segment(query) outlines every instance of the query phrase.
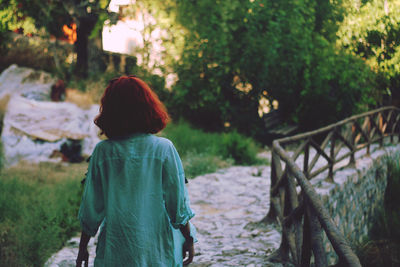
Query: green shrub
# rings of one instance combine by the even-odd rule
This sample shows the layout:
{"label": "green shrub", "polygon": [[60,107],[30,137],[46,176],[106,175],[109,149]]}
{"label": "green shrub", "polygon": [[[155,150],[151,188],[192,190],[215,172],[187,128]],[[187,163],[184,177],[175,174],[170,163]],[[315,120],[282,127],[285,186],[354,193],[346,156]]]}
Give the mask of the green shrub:
{"label": "green shrub", "polygon": [[193,177],[202,174],[212,172],[220,168],[226,167],[235,164],[250,165],[260,163],[260,161],[257,157],[258,147],[253,140],[236,132],[220,133],[210,133],[197,129],[192,128],[188,123],[182,121],[169,124],[165,130],[160,134],[171,140],[174,144],[182,159],[185,170],[188,177]]}
{"label": "green shrub", "polygon": [[171,140],[181,156],[185,156],[188,153],[205,153],[214,155],[218,155],[219,147],[221,144],[221,136],[215,133],[208,133],[198,129],[193,128],[187,123],[183,121],[179,121],[178,123],[170,123],[161,134]]}
{"label": "green shrub", "polygon": [[190,178],[201,175],[214,172],[221,168],[225,168],[233,164],[232,160],[224,159],[219,156],[211,155],[204,153],[195,153],[191,152],[186,154],[182,159],[184,169],[187,177]]}
{"label": "green shrub", "polygon": [[[7,42],[1,45],[4,47],[0,50],[1,57],[0,58],[0,71],[2,71],[12,64],[16,64],[20,66],[43,70],[55,74],[65,74],[63,72],[68,69],[68,65],[66,62],[67,58],[73,51],[73,46],[71,45],[58,42],[57,45],[46,40],[36,37],[28,37],[21,35],[12,33],[8,33]],[[56,66],[58,62],[59,66]]]}
{"label": "green shrub", "polygon": [[223,134],[222,139],[222,146],[220,149],[224,158],[233,158],[235,164],[245,164],[249,165],[257,163],[257,153],[258,149],[256,145],[252,139],[245,137],[234,131],[234,132]]}
{"label": "green shrub", "polygon": [[400,208],[398,204],[400,203],[400,154],[397,153],[386,158],[387,166],[387,184],[384,199],[384,204],[377,212],[374,218],[373,227],[369,231],[369,235],[366,239],[368,240],[357,247],[357,255],[359,256],[362,266],[370,267],[391,266],[399,266],[400,262]]}
{"label": "green shrub", "polygon": [[373,240],[388,239],[394,240],[400,244],[400,208],[398,204],[400,201],[400,170],[399,155],[394,155],[386,158],[387,164],[387,185],[385,190],[384,201],[384,205],[379,209],[376,217],[374,218],[375,220],[374,226],[370,230],[370,236]]}
{"label": "green shrub", "polygon": [[375,75],[365,64],[362,60],[357,58],[350,54],[343,52],[338,52],[322,38],[315,38],[315,45],[313,57],[311,63],[308,67],[308,80],[304,80],[304,89],[300,94],[294,118],[299,124],[300,130],[306,131],[318,128],[333,123],[350,116],[367,110],[369,105],[375,104],[374,97],[374,79]]}
{"label": "green shrub", "polygon": [[360,260],[361,265],[364,267],[383,267],[381,266],[395,267],[400,266],[400,244],[395,242],[391,240],[383,239],[385,240],[370,240],[366,242],[358,249],[357,254]]}
{"label": "green shrub", "polygon": [[80,180],[84,173],[84,168],[79,168],[68,174],[71,170],[60,167],[55,168],[50,166],[31,167],[21,170],[15,169],[7,170],[0,174],[0,266],[42,266],[51,255],[63,246],[66,241],[80,229],[77,218],[77,214],[81,197],[81,190]]}
{"label": "green shrub", "polygon": [[397,241],[400,245],[400,205],[399,207],[400,199],[400,160],[399,155],[388,160],[387,167],[388,167],[387,182],[387,186],[385,191],[384,202],[384,209],[385,227],[385,231],[387,234],[387,238]]}

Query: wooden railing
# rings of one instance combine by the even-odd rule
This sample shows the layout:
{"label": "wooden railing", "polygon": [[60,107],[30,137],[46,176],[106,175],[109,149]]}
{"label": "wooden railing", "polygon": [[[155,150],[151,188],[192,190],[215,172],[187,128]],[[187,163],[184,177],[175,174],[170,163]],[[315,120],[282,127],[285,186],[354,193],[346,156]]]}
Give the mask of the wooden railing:
{"label": "wooden railing", "polygon": [[[348,242],[334,223],[328,211],[324,206],[319,196],[311,184],[310,179],[323,176],[326,181],[334,182],[334,171],[348,161],[348,164],[355,164],[356,157],[370,153],[370,148],[373,143],[379,143],[382,147],[386,141],[399,142],[400,136],[400,109],[393,107],[385,107],[358,115],[320,129],[291,137],[275,140],[272,147],[270,211],[264,220],[269,221],[278,221],[282,228],[282,239],[280,247],[273,255],[281,260],[285,261],[290,260],[297,266],[309,266],[313,254],[315,266],[329,266],[323,243],[323,233],[324,231],[339,259],[340,266],[361,266],[359,260],[351,248]],[[317,163],[322,156],[327,163],[322,166]],[[302,163],[300,168],[296,163],[301,161],[302,154]],[[284,148],[294,152],[288,152]]]}

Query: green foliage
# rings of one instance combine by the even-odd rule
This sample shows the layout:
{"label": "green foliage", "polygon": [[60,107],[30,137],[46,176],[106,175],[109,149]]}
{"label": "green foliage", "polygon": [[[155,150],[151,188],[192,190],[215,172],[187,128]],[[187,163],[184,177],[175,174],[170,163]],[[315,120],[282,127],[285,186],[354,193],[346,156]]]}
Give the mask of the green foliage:
{"label": "green foliage", "polygon": [[228,167],[232,165],[232,159],[224,159],[220,156],[212,155],[205,153],[197,153],[189,152],[182,158],[182,162],[186,177],[191,178],[201,175],[209,173],[213,173],[219,169]]}
{"label": "green foliage", "polygon": [[387,266],[394,267],[399,266],[400,260],[400,247],[399,243],[388,240],[369,240],[361,245],[357,250],[357,255],[360,260],[361,266],[366,267],[378,267]]}
{"label": "green foliage", "polygon": [[36,28],[40,29],[44,28],[48,33],[57,37],[63,36],[62,28],[64,24],[69,25],[73,20],[72,16],[66,11],[64,4],[60,1],[55,1],[53,0],[47,1],[46,5],[43,5],[43,1],[37,0],[18,0],[18,10],[25,16],[30,19],[34,21]]}
{"label": "green foliage", "polygon": [[[41,0],[1,0],[0,7],[5,8],[0,13],[0,32],[17,29],[21,33],[34,33],[41,36],[49,37],[53,36],[58,37],[64,37],[63,26],[76,23],[77,27],[77,39],[75,43],[75,48],[77,55],[76,63],[74,67],[74,71],[77,76],[86,78],[88,74],[88,52],[89,36],[93,36],[98,38],[105,20],[109,14],[107,10],[110,0],[99,0],[87,1],[81,0],[77,1],[69,0],[64,1],[52,0],[47,0],[45,6]],[[55,54],[54,56],[55,65],[59,72],[65,71],[60,64]],[[100,47],[102,42],[96,42],[101,44],[90,48],[91,54],[95,54],[96,48]],[[90,60],[94,62],[96,58]]]}
{"label": "green foliage", "polygon": [[375,96],[373,90],[375,75],[354,56],[336,49],[333,44],[339,24],[344,18],[348,7],[344,1],[259,1],[178,1],[165,3],[162,8],[176,11],[176,17],[172,27],[183,36],[178,45],[179,58],[174,54],[175,60],[169,60],[179,78],[173,89],[173,94],[168,106],[172,113],[208,130],[223,130],[226,123],[243,133],[255,137],[262,135],[265,130],[258,113],[260,99],[264,98],[278,101],[280,114],[288,122],[300,123],[302,130],[313,129],[350,115],[363,109],[374,102],[370,96]]}
{"label": "green foliage", "polygon": [[181,156],[185,157],[187,153],[198,153],[217,154],[220,140],[220,135],[216,133],[207,133],[201,130],[196,129],[190,126],[189,124],[182,121],[177,122],[179,123],[171,123],[167,125],[166,129],[162,131],[162,136],[164,136],[171,140]]}
{"label": "green foliage", "polygon": [[378,210],[374,219],[373,227],[369,231],[368,240],[362,244],[359,245],[357,249],[357,254],[360,259],[362,266],[369,267],[392,266],[397,266],[400,262],[400,208],[398,204],[400,200],[400,153],[396,153],[386,157],[387,167],[387,184],[384,197],[384,205]]}
{"label": "green foliage", "polygon": [[363,61],[343,51],[336,52],[330,44],[324,38],[318,37],[314,40],[314,48],[308,72],[309,73],[308,82],[300,94],[298,101],[296,112],[296,116],[301,130],[309,130],[317,127],[321,127],[340,120],[352,115],[366,110],[375,103],[374,97],[375,91],[374,73],[365,65]]}
{"label": "green foliage", "polygon": [[387,158],[387,184],[385,192],[384,201],[384,205],[381,210],[379,216],[377,216],[377,222],[374,227],[371,231],[371,238],[375,240],[384,239],[390,239],[395,241],[400,244],[400,208],[398,204],[400,200],[400,158],[399,154],[397,154]]}
{"label": "green foliage", "polygon": [[178,109],[177,113],[182,115],[194,123],[207,129],[222,130],[224,123],[228,122],[235,127],[242,122],[240,126],[244,129],[252,123],[253,125],[261,122],[257,119],[258,105],[258,95],[241,91],[235,88],[241,85],[246,86],[249,82],[241,73],[245,69],[241,64],[240,53],[246,52],[246,44],[252,45],[252,40],[246,40],[249,11],[254,3],[248,2],[242,3],[238,1],[204,1],[198,2],[178,1],[177,10],[177,21],[184,26],[184,48],[179,59],[174,66],[175,72],[179,75],[179,80],[173,90],[174,96],[172,106]]}
{"label": "green foliage", "polygon": [[[0,266],[43,266],[50,255],[63,246],[65,241],[79,230],[79,223],[77,219],[77,213],[81,197],[81,186],[79,182],[83,175],[66,175],[62,173],[67,171],[61,168],[46,167],[37,169],[31,169],[23,171],[17,170],[7,170],[0,175]],[[62,175],[65,179],[59,179]]]}
{"label": "green foliage", "polygon": [[180,121],[181,122],[169,124],[165,130],[160,134],[171,140],[174,144],[182,159],[186,174],[190,177],[215,171],[219,168],[227,167],[233,163],[238,164],[248,165],[260,163],[256,156],[259,148],[252,139],[243,136],[236,132],[217,134],[219,133],[209,133],[193,128],[187,123]]}
{"label": "green foliage", "polygon": [[[17,22],[25,23],[26,21],[33,22],[38,29],[44,28],[48,34],[58,37],[63,36],[62,29],[63,25],[70,25],[73,21],[77,22],[86,17],[92,17],[96,22],[100,14],[107,14],[106,9],[111,0],[77,1],[68,0],[70,1],[47,0],[45,6],[41,0],[3,0],[4,3],[13,8],[13,13],[21,14],[20,18]],[[21,27],[26,31],[25,27]]]}
{"label": "green foliage", "polygon": [[[16,64],[19,66],[42,70],[55,74],[61,77],[65,78],[66,71],[61,74],[60,70],[66,70],[69,65],[66,61],[68,56],[72,54],[73,47],[68,44],[57,44],[50,42],[47,40],[36,37],[28,37],[21,35],[8,32],[3,33],[5,40],[0,46],[0,72],[7,68],[12,64]],[[57,58],[60,64],[58,70],[56,67],[55,58]],[[2,35],[0,32],[0,38]]]}
{"label": "green foliage", "polygon": [[374,72],[378,73],[379,77],[378,83],[380,86],[382,96],[387,93],[392,94],[399,99],[400,95],[400,49],[398,45],[400,41],[400,1],[396,0],[391,0],[383,1],[373,0],[359,3],[359,1],[350,2],[347,10],[347,14],[338,32],[338,39],[337,44],[346,49],[355,55],[362,57]]}
{"label": "green foliage", "polygon": [[[3,168],[5,163],[4,152],[3,144],[4,143],[0,142],[0,173]],[[1,114],[0,113],[0,118],[3,119],[2,116],[5,116]]]}
{"label": "green foliage", "polygon": [[25,34],[31,34],[36,32],[35,23],[33,19],[29,17],[25,17],[25,15],[18,6],[19,1],[15,0],[0,0],[0,33],[5,32],[9,30],[14,31],[22,28]]}
{"label": "green foliage", "polygon": [[258,162],[256,155],[257,155],[258,149],[256,145],[252,139],[243,136],[235,131],[233,132],[223,134],[222,138],[222,142],[221,153],[224,157],[229,157],[233,158],[236,164],[252,165]]}

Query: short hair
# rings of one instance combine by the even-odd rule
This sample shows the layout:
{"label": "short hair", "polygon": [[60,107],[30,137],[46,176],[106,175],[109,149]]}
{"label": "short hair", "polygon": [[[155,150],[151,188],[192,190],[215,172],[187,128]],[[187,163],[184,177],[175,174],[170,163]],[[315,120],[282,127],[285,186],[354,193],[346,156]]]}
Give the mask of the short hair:
{"label": "short hair", "polygon": [[95,118],[94,122],[101,130],[101,134],[105,134],[109,138],[116,138],[125,136],[136,133],[156,133],[164,129],[169,120],[169,116],[165,107],[158,97],[144,81],[134,76],[122,76],[110,81],[101,99],[100,114]]}

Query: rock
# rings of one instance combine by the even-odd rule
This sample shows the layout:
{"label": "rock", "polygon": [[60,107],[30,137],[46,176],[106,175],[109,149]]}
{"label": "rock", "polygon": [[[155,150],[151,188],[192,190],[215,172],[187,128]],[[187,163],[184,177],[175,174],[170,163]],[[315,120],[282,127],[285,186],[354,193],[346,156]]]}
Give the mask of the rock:
{"label": "rock", "polygon": [[[67,159],[71,162],[78,162],[91,154],[95,146],[100,140],[98,136],[98,130],[92,121],[98,113],[99,105],[92,105],[85,109],[79,107],[73,103],[61,102],[51,102],[51,96],[57,100],[61,100],[65,89],[63,83],[58,81],[46,72],[11,65],[0,76],[0,120],[3,126],[1,136],[1,140],[3,144],[5,161],[5,168],[16,164],[20,161],[36,162],[49,161],[58,161]],[[77,143],[72,154],[66,146],[70,143]],[[56,92],[52,92],[52,85],[58,88]]]}
{"label": "rock", "polygon": [[56,79],[46,72],[24,67],[18,67],[17,65],[13,64],[1,73],[0,78],[0,100],[8,96],[17,95],[22,96],[26,98],[31,99],[42,101],[49,101],[51,93],[51,87],[56,83]]}
{"label": "rock", "polygon": [[86,158],[91,154],[94,147],[100,140],[97,134],[97,129],[93,122],[94,118],[98,112],[98,106],[94,104],[90,110],[84,110],[72,103],[60,102],[37,101],[18,96],[13,96],[9,101],[7,110],[5,113],[1,138],[3,144],[6,167],[14,165],[21,160],[32,162],[51,161],[51,156],[55,150],[61,151],[62,145],[68,143],[68,139],[77,140],[81,140],[81,145],[82,153]]}

